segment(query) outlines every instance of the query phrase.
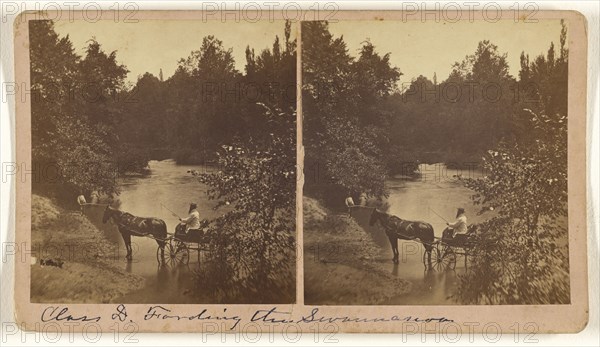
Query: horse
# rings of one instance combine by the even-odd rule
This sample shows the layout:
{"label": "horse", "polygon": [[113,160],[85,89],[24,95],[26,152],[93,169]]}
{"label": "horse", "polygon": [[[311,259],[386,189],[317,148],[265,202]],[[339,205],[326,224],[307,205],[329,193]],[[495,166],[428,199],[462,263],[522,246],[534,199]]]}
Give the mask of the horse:
{"label": "horse", "polygon": [[150,218],[136,217],[129,213],[114,209],[107,205],[102,220],[104,224],[110,219],[117,224],[119,232],[120,232],[125,244],[127,252],[126,259],[128,260],[132,260],[131,236],[144,236],[151,235],[156,241],[161,250],[161,257],[164,258],[164,249],[167,237],[167,227],[165,222],[161,219],[149,217]]}
{"label": "horse", "polygon": [[377,221],[379,221],[388,237],[394,255],[393,262],[397,265],[399,262],[398,239],[409,240],[419,239],[425,248],[428,258],[428,262],[431,263],[431,253],[433,248],[434,236],[434,230],[431,224],[419,221],[412,221],[404,220],[396,216],[379,211],[375,208],[372,213],[369,222],[369,226],[374,226]]}

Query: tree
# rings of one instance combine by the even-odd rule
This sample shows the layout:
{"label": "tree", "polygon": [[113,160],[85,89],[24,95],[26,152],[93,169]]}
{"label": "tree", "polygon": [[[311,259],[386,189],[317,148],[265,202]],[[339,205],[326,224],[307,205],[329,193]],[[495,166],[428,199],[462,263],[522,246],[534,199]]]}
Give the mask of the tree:
{"label": "tree", "polygon": [[388,161],[395,163],[389,168],[393,171],[405,170],[401,162],[414,161],[429,163],[445,162],[448,166],[467,166],[481,162],[481,158],[487,150],[495,148],[501,139],[512,135],[512,118],[515,101],[515,80],[509,73],[506,54],[501,53],[498,47],[487,39],[479,42],[474,52],[466,56],[462,61],[454,63],[452,71],[447,79],[438,83],[436,74],[433,82],[422,75],[414,79],[407,88],[389,98],[392,122],[390,128],[390,147],[394,149],[388,152]]}
{"label": "tree", "polygon": [[[513,92],[511,90],[515,83],[514,79],[509,73],[509,67],[506,59],[507,55],[499,52],[498,47],[488,40],[480,41],[474,54],[466,56],[461,63],[455,63],[450,76],[445,83],[456,83],[464,90],[462,97],[456,102],[451,102],[448,106],[456,109],[450,112],[462,116],[462,131],[453,135],[461,138],[451,140],[458,145],[458,149],[463,152],[468,152],[474,148],[479,149],[477,155],[482,155],[488,149],[494,148],[500,139],[508,135],[510,131],[509,123],[512,115]],[[445,87],[443,82],[441,88]]]}
{"label": "tree", "polygon": [[246,68],[247,74],[243,77],[244,90],[250,91],[242,98],[246,103],[244,107],[245,127],[256,131],[260,131],[257,126],[259,122],[251,118],[257,115],[262,116],[262,111],[256,104],[261,103],[272,106],[276,106],[284,110],[295,108],[296,102],[296,40],[291,40],[291,23],[287,20],[284,31],[284,43],[280,43],[279,36],[276,36],[271,50],[265,48],[257,55],[248,47],[246,51]]}
{"label": "tree", "polygon": [[60,38],[54,30],[54,24],[50,21],[30,21],[30,56],[31,66],[32,104],[32,156],[33,162],[41,162],[52,161],[56,152],[56,142],[55,134],[65,121],[60,117],[65,114],[74,115],[74,104],[71,96],[73,91],[77,90],[77,65],[80,58],[76,55],[68,37]]}
{"label": "tree", "polygon": [[302,27],[303,43],[303,89],[304,141],[306,148],[305,167],[307,193],[323,194],[322,198],[331,200],[327,202],[341,206],[342,195],[349,191],[354,194],[361,192],[380,197],[386,195],[385,185],[386,167],[383,163],[384,152],[388,149],[388,128],[390,113],[380,106],[393,91],[400,75],[398,69],[390,66],[389,54],[380,56],[370,42],[365,42],[356,61],[348,53],[343,37],[334,38],[329,31],[327,22],[305,22]]}
{"label": "tree", "polygon": [[[54,30],[54,24],[50,21],[30,21],[30,43],[32,98],[32,162],[38,170],[55,169],[59,179],[48,187],[44,181],[40,187],[36,185],[33,189],[50,189],[45,193],[54,194],[66,194],[60,197],[70,200],[77,190],[98,190],[108,193],[118,192],[115,177],[117,170],[113,152],[114,140],[112,123],[105,123],[107,119],[98,117],[103,112],[94,112],[102,107],[88,98],[85,81],[91,81],[103,91],[116,87],[126,70],[123,66],[117,67],[117,79],[105,81],[112,76],[109,72],[95,68],[90,71],[88,57],[101,57],[100,46],[93,42],[84,61],[75,54],[68,37],[60,38]],[[105,62],[114,62],[113,54]],[[106,94],[98,97],[104,98]],[[98,98],[99,103],[104,102]]]}
{"label": "tree", "polygon": [[185,59],[181,59],[177,70],[173,77],[167,81],[168,88],[174,87],[177,91],[167,92],[170,96],[168,117],[174,117],[184,129],[178,134],[181,138],[177,140],[180,150],[207,154],[213,152],[219,144],[227,141],[232,138],[238,128],[236,111],[240,103],[239,90],[240,74],[235,68],[232,49],[225,49],[222,41],[210,35],[203,38],[199,49],[194,51]]}

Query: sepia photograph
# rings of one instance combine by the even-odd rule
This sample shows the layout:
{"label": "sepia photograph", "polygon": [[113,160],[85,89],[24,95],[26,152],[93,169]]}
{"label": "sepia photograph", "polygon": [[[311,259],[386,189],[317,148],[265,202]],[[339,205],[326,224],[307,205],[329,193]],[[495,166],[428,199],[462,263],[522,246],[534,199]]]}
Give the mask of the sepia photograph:
{"label": "sepia photograph", "polygon": [[296,299],[296,30],[290,21],[230,22],[174,19],[127,21],[35,20],[28,21],[31,92],[31,192],[31,303],[146,303],[179,304],[215,303],[293,303]]}
{"label": "sepia photograph", "polygon": [[569,264],[567,141],[569,58],[569,22],[557,18],[526,23],[509,20],[489,21],[427,22],[382,20],[315,21],[302,23],[302,63],[303,143],[305,148],[303,212],[304,274],[304,295],[306,304],[337,305],[490,305],[569,304],[571,300]]}
{"label": "sepia photograph", "polygon": [[112,9],[99,12],[98,20],[90,20],[89,11],[32,10],[13,17],[14,83],[6,88],[14,107],[14,155],[2,165],[14,206],[6,221],[15,224],[3,254],[3,287],[9,287],[14,322],[5,326],[10,335],[32,331],[43,338],[55,330],[70,339],[80,333],[87,343],[91,326],[101,343],[147,336],[155,343],[167,333],[192,333],[209,342],[305,341],[330,342],[349,333],[393,333],[415,338],[459,336],[448,342],[522,338],[521,334],[581,332],[594,318],[591,312],[595,269],[588,167],[591,93],[587,17],[575,11],[495,11],[457,11],[451,21],[446,11],[378,10],[348,11],[325,4],[291,15],[291,7],[227,11],[190,6],[189,10]]}

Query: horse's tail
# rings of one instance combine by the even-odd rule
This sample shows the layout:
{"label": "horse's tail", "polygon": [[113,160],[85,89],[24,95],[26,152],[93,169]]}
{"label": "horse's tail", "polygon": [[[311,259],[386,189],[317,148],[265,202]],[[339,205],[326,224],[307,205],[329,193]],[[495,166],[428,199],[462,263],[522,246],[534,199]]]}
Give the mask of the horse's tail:
{"label": "horse's tail", "polygon": [[422,223],[427,227],[425,228],[424,228],[422,237],[423,244],[427,252],[429,252],[432,250],[435,237],[434,230],[432,225],[428,223]]}
{"label": "horse's tail", "polygon": [[161,219],[159,219],[157,234],[158,237],[165,239],[167,238],[168,231],[166,223]]}

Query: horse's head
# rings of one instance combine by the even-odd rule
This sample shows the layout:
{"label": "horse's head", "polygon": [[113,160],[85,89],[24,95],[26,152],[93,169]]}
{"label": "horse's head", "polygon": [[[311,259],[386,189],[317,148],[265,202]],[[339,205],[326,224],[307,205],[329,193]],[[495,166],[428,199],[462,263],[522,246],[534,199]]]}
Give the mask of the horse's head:
{"label": "horse's head", "polygon": [[105,210],[104,209],[103,219],[102,217],[102,222],[105,223],[112,217],[112,211],[113,213],[112,207],[111,209],[109,205],[108,204]]}
{"label": "horse's head", "polygon": [[379,213],[375,207],[372,212],[369,220],[369,224],[370,226],[374,226],[378,218],[379,214]]}

